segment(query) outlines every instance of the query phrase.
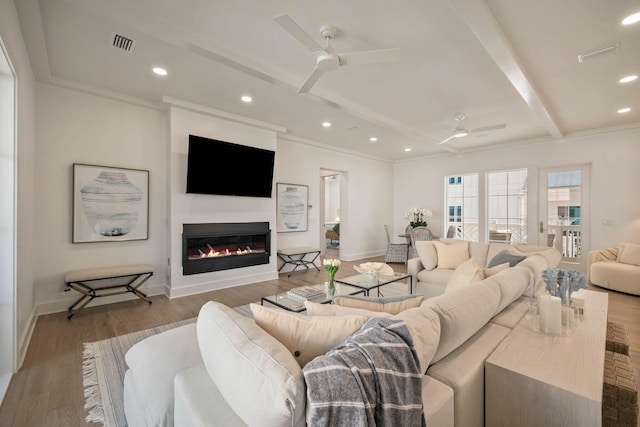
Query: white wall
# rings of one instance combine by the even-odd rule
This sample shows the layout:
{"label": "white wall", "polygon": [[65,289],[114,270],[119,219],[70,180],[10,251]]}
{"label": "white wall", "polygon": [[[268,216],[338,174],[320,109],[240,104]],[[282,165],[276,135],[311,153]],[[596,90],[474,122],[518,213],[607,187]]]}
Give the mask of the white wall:
{"label": "white wall", "polygon": [[[186,194],[188,139],[189,134],[275,151],[276,147],[276,135],[275,131],[244,124],[202,113],[190,111],[173,106],[170,110],[170,151],[169,158],[170,182],[169,187],[170,201],[170,282],[166,293],[172,297],[185,295],[261,281],[277,279],[275,248],[277,244],[275,229],[275,197],[265,198]],[[182,232],[184,223],[247,222],[265,222],[269,222],[272,231],[271,238],[272,254],[269,264],[186,276],[182,275]],[[215,159],[211,160],[212,177],[215,174]],[[251,179],[250,175],[242,179]]]}
{"label": "white wall", "polygon": [[[413,206],[425,207],[433,210],[434,216],[429,222],[434,234],[444,235],[444,176],[449,175],[523,168],[528,168],[530,236],[537,236],[536,227],[538,223],[538,177],[540,169],[560,166],[589,164],[591,169],[591,189],[592,211],[590,233],[590,249],[618,245],[621,241],[640,242],[640,200],[637,187],[640,182],[640,168],[637,163],[640,158],[640,129],[569,138],[560,141],[532,144],[492,151],[457,155],[446,155],[442,157],[397,163],[394,168],[394,226],[397,233],[405,229],[407,222],[403,217],[406,210]],[[611,221],[611,225],[603,225],[604,220]]]}
{"label": "white wall", "polygon": [[278,163],[277,174],[277,182],[309,185],[309,204],[313,207],[309,208],[308,228],[307,232],[292,232],[278,233],[278,244],[280,248],[304,246],[322,247],[324,243],[324,212],[320,211],[320,198],[321,169],[341,171],[341,196],[340,257],[345,260],[355,260],[384,254],[386,250],[386,238],[384,232],[384,224],[392,222],[393,168],[392,163],[373,159],[365,158],[279,138],[277,154]]}
{"label": "white wall", "polygon": [[[75,292],[65,292],[64,276],[69,270],[135,263],[151,264],[155,274],[144,286],[145,291],[154,294],[163,291],[166,269],[166,241],[165,112],[48,85],[38,85],[37,99],[38,115],[38,138],[36,150],[36,231],[33,242],[34,252],[28,255],[38,261],[35,271],[36,299],[40,313],[64,310],[80,295]],[[72,243],[72,163],[87,164],[149,170],[149,240],[85,243]],[[91,305],[112,302],[119,297],[99,298]],[[128,294],[120,298],[136,298]]]}
{"label": "white wall", "polygon": [[37,261],[33,256],[35,245],[35,227],[36,215],[34,179],[36,175],[34,156],[36,133],[34,124],[36,120],[35,105],[35,83],[29,60],[18,24],[18,20],[13,1],[9,0],[1,0],[0,5],[0,34],[17,76],[17,146],[18,166],[16,171],[18,196],[16,213],[17,225],[16,294],[16,317],[17,360],[18,368],[26,352],[31,331],[35,323],[34,308],[34,279]]}

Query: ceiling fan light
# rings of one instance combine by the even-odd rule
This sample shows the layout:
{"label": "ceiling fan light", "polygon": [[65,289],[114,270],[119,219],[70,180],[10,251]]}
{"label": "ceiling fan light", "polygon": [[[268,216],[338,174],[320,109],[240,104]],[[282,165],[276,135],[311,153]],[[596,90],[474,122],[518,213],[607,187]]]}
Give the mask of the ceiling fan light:
{"label": "ceiling fan light", "polygon": [[453,137],[457,138],[466,137],[469,133],[470,132],[466,129],[456,129],[454,132],[454,133]]}
{"label": "ceiling fan light", "polygon": [[622,21],[622,25],[630,25],[640,21],[640,12],[638,12],[628,16]]}

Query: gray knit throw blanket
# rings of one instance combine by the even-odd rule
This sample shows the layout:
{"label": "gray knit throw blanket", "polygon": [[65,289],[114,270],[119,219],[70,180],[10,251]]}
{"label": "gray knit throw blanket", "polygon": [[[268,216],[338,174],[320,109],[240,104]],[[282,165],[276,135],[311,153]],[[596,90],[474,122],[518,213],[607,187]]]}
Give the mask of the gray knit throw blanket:
{"label": "gray knit throw blanket", "polygon": [[423,412],[421,386],[422,376],[410,333],[404,321],[376,318],[372,318],[363,327],[325,355],[317,357],[306,365],[303,370],[307,388],[307,421],[309,426],[364,426],[397,427],[414,426],[418,427],[426,425]]}

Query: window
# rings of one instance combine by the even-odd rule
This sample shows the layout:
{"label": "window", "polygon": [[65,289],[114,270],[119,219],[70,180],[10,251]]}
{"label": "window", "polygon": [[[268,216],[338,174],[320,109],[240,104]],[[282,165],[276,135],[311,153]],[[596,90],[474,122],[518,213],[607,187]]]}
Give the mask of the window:
{"label": "window", "polygon": [[449,215],[445,230],[451,225],[455,225],[460,231],[458,237],[462,239],[469,240],[478,241],[478,174],[460,175],[445,177],[445,183],[446,193],[445,197]]}
{"label": "window", "polygon": [[449,209],[449,222],[452,223],[458,223],[462,222],[462,206],[449,206],[448,211]]}
{"label": "window", "polygon": [[527,243],[527,169],[487,173],[487,232],[510,233],[510,241]]}

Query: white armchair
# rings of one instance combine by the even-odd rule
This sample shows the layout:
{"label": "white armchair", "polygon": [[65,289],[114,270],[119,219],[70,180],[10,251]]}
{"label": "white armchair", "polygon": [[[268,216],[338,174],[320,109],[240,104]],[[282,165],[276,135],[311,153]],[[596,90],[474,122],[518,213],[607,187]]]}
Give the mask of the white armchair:
{"label": "white armchair", "polygon": [[601,287],[634,295],[640,295],[640,245],[629,243],[621,243],[620,248],[615,247],[591,251],[588,255],[588,279],[591,284]]}

